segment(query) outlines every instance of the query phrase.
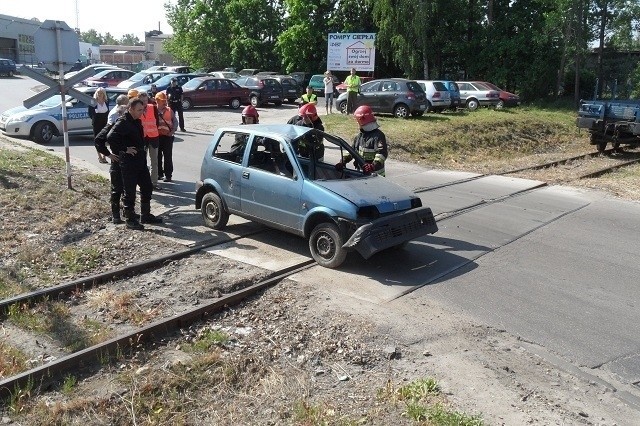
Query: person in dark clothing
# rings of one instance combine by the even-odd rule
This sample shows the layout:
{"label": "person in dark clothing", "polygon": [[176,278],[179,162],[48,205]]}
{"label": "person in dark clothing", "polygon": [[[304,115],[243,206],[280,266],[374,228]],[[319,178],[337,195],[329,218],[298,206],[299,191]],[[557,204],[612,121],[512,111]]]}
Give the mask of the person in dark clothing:
{"label": "person in dark clothing", "polygon": [[[354,116],[360,128],[360,132],[355,136],[352,146],[363,158],[366,161],[362,167],[362,171],[366,176],[374,172],[385,177],[385,163],[388,156],[388,147],[385,134],[380,129],[372,110],[369,106],[364,105],[357,108],[354,112]],[[335,165],[336,170],[342,171],[346,165],[352,160],[351,154],[346,154],[340,162]]]}
{"label": "person in dark clothing", "polygon": [[[152,192],[152,185],[149,170],[147,166],[143,127],[140,118],[144,111],[144,103],[138,98],[133,98],[129,104],[128,111],[114,125],[106,137],[112,152],[117,152],[122,176],[124,194],[123,201],[126,226],[131,229],[141,230],[145,227],[139,223],[161,223],[163,220],[150,213],[150,204]],[[135,208],[136,186],[140,187],[140,197],[141,211],[140,222],[136,219]]]}
{"label": "person in dark clothing", "polygon": [[185,127],[182,104],[182,99],[183,91],[182,87],[178,85],[178,81],[175,77],[171,79],[171,84],[166,90],[166,92],[171,110],[177,112],[179,121],[179,125],[181,132],[186,132]]}
{"label": "person in dark clothing", "polygon": [[[96,102],[96,106],[88,105],[88,113],[92,123],[94,139],[102,129],[106,126],[109,113],[109,101],[104,88],[100,87],[95,92],[93,97]],[[107,163],[105,156],[99,152],[98,157],[100,163]]]}
{"label": "person in dark clothing", "polygon": [[[314,128],[323,131],[325,130],[322,121],[318,115],[315,104],[309,103],[302,106],[299,110],[299,116],[298,120],[287,124],[292,124],[300,126]],[[297,153],[301,156],[306,157],[310,157],[310,146],[315,146],[316,159],[321,160],[324,155],[324,146],[321,139],[318,143],[308,138],[315,138],[315,135],[308,134],[305,138],[299,141],[297,148]]]}

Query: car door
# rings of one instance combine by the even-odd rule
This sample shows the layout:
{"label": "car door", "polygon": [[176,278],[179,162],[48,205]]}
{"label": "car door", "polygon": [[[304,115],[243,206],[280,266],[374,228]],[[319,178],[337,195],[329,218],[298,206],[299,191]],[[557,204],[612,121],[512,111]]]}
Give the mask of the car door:
{"label": "car door", "polygon": [[293,164],[291,160],[291,154],[281,141],[260,136],[254,136],[252,141],[253,147],[249,152],[245,153],[245,167],[242,172],[241,207],[243,212],[255,218],[279,225],[291,229],[300,229],[303,213],[300,199],[304,180],[293,175],[289,165]]}
{"label": "car door", "polygon": [[467,98],[471,96],[471,92],[475,89],[469,83],[461,82],[458,85],[460,95],[461,103],[463,104],[465,103]]}
{"label": "car door", "polygon": [[376,97],[378,103],[377,105],[377,109],[374,109],[374,112],[389,113],[393,113],[393,109],[395,105],[399,92],[399,83],[395,81],[389,80],[385,80],[380,83],[380,88]]}
{"label": "car door", "polygon": [[382,81],[375,81],[361,86],[360,92],[357,96],[356,101],[356,107],[363,105],[367,105],[371,107],[374,112],[378,112],[380,103],[378,98],[380,94],[380,89]]}
{"label": "car door", "polygon": [[[67,105],[67,128],[70,133],[85,133],[87,130],[92,131],[92,124],[89,116],[87,104],[72,97],[66,97]],[[86,94],[93,97],[93,92]]]}
{"label": "car door", "polygon": [[215,105],[228,105],[233,97],[234,97],[233,88],[230,81],[225,79],[217,80],[217,90],[215,90],[214,97]]}

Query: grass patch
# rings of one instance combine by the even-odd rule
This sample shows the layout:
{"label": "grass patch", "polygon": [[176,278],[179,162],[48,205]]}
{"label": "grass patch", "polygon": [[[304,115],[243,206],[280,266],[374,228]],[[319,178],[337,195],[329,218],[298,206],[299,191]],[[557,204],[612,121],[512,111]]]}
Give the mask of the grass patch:
{"label": "grass patch", "polygon": [[441,392],[440,386],[435,379],[430,378],[416,380],[404,386],[397,388],[389,380],[383,389],[378,390],[378,400],[395,403],[399,402],[404,403],[404,409],[402,415],[419,424],[428,424],[434,426],[482,426],[484,423],[480,416],[470,415],[446,408],[446,401]]}
{"label": "grass patch", "polygon": [[[453,164],[462,165],[498,159],[506,159],[539,153],[563,151],[569,148],[587,150],[589,145],[587,133],[579,134],[575,124],[575,110],[528,106],[516,108],[507,108],[499,110],[484,108],[471,112],[467,111],[432,113],[419,117],[402,120],[386,115],[377,116],[378,121],[387,138],[391,158],[436,165],[445,164]],[[350,142],[359,130],[353,117],[339,114],[334,114],[321,117],[329,132],[337,135]]]}
{"label": "grass patch", "polygon": [[201,353],[209,351],[212,347],[223,345],[229,341],[229,336],[222,332],[217,330],[205,329],[200,335],[196,337],[192,343],[185,345],[184,350],[187,352],[197,352]]}
{"label": "grass patch", "polygon": [[79,325],[73,322],[70,310],[64,303],[58,302],[45,301],[30,307],[16,304],[9,307],[7,319],[17,326],[41,334],[47,334],[57,341],[69,352],[75,352],[111,338],[113,333],[100,322],[84,318]]}
{"label": "grass patch", "polygon": [[67,375],[64,379],[63,384],[62,382],[61,392],[66,395],[68,395],[72,393],[77,383],[77,379],[75,376],[71,375]]}
{"label": "grass patch", "polygon": [[84,248],[66,247],[61,250],[59,255],[62,265],[59,269],[61,274],[72,273],[78,273],[95,268],[98,264],[101,257],[100,251],[93,247]]}
{"label": "grass patch", "polygon": [[26,370],[28,357],[20,350],[7,344],[6,342],[0,341],[0,378],[7,377],[17,374],[17,373]]}
{"label": "grass patch", "polygon": [[21,293],[26,291],[26,289],[21,283],[25,281],[19,270],[13,267],[2,267],[0,270],[0,298],[4,299]]}

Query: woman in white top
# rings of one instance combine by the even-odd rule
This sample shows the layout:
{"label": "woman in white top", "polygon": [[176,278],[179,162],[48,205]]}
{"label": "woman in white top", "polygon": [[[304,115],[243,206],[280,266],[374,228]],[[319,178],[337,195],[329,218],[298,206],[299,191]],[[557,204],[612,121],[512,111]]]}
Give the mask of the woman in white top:
{"label": "woman in white top", "polygon": [[[107,97],[105,89],[100,86],[95,92],[93,97],[96,101],[96,107],[90,105],[88,108],[88,113],[92,121],[92,124],[94,139],[100,131],[106,126],[109,113],[109,101]],[[98,152],[99,162],[102,163],[108,163],[104,155]]]}
{"label": "woman in white top", "polygon": [[324,84],[325,102],[326,114],[332,113],[333,97],[334,91],[333,82],[333,78],[330,71],[328,69],[324,74],[325,76],[323,80]]}

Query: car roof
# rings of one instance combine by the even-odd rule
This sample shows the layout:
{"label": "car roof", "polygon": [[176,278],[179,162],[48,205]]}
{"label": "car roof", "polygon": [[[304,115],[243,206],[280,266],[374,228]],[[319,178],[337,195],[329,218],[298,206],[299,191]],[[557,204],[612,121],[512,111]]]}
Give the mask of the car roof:
{"label": "car roof", "polygon": [[300,137],[310,131],[315,129],[307,127],[285,124],[253,124],[250,125],[226,126],[218,130],[223,131],[234,131],[246,133],[247,132],[259,133],[264,136],[279,137],[284,137],[292,140]]}

